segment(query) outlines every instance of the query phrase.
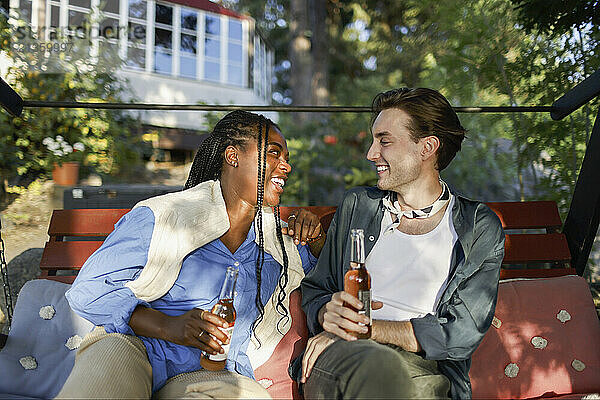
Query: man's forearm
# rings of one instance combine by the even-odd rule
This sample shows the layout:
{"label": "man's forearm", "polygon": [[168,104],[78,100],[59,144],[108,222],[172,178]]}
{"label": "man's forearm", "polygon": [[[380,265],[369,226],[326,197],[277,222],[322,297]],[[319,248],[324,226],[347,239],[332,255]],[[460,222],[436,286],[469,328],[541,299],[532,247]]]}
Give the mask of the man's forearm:
{"label": "man's forearm", "polygon": [[417,352],[421,351],[421,347],[414,333],[413,327],[410,321],[397,321],[373,320],[371,339],[383,344],[392,344],[400,347],[407,351],[413,352]]}

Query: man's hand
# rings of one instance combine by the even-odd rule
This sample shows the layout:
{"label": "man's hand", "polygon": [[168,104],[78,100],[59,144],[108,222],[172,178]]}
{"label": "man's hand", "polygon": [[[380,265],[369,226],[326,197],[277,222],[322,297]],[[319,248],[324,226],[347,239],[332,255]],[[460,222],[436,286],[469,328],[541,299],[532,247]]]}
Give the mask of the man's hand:
{"label": "man's hand", "polygon": [[340,338],[328,332],[322,332],[314,337],[312,337],[308,340],[305,352],[302,361],[302,372],[301,383],[306,383],[306,382],[319,355],[330,345]]}
{"label": "man's hand", "polygon": [[[368,330],[365,325],[370,323],[369,317],[360,314],[353,309],[347,306],[348,305],[357,309],[362,309],[362,303],[355,297],[345,291],[341,291],[334,294],[329,302],[324,305],[319,312],[319,321],[325,331],[333,334],[341,338],[349,341],[357,339],[356,334],[361,333],[366,333]],[[378,309],[383,306],[383,302],[373,301],[371,305],[372,309]]]}

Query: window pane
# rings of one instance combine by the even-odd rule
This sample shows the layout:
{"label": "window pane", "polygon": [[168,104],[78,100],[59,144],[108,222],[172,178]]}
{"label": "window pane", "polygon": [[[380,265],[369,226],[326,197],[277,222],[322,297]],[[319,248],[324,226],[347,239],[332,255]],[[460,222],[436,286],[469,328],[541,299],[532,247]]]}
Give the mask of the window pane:
{"label": "window pane", "polygon": [[228,45],[228,58],[230,62],[241,63],[242,63],[242,44],[230,43]]}
{"label": "window pane", "polygon": [[183,9],[181,9],[181,25],[182,29],[196,30],[197,22],[197,14],[196,12]]}
{"label": "window pane", "polygon": [[183,76],[193,78],[197,77],[196,76],[196,58],[182,56],[181,58],[180,56],[180,75]]}
{"label": "window pane", "polygon": [[157,28],[155,30],[155,47],[160,48],[168,49],[172,49],[172,32],[168,30]]}
{"label": "window pane", "polygon": [[145,44],[146,40],[146,29],[145,25],[137,24],[138,23],[129,22],[128,35],[130,42]]}
{"label": "window pane", "polygon": [[235,85],[241,86],[243,81],[242,73],[242,69],[241,66],[232,65],[228,65],[228,82]]}
{"label": "window pane", "polygon": [[100,36],[108,39],[118,39],[118,30],[119,20],[112,18],[106,18],[101,22],[100,27],[101,31],[100,32]]}
{"label": "window pane", "polygon": [[115,14],[119,14],[119,0],[100,0],[100,9],[106,12],[114,13]]}
{"label": "window pane", "polygon": [[217,35],[221,34],[220,33],[220,21],[219,17],[215,17],[207,15],[206,14],[205,25],[205,30],[206,34]]}
{"label": "window pane", "polygon": [[196,54],[196,36],[189,35],[185,34],[181,34],[181,51],[187,53]]}
{"label": "window pane", "polygon": [[242,39],[242,23],[239,21],[230,19],[229,22],[229,38],[234,40],[238,40],[241,41]]}
{"label": "window pane", "polygon": [[76,11],[70,10],[68,12],[68,26],[72,29],[76,28],[77,27],[82,27],[84,24],[84,20],[88,19],[87,18],[87,14]]}
{"label": "window pane", "polygon": [[155,21],[158,23],[166,24],[168,25],[172,25],[172,17],[173,11],[172,7],[167,6],[159,4],[156,4],[156,10]]}
{"label": "window pane", "polygon": [[69,4],[75,6],[77,6],[87,8],[89,9],[91,6],[91,0],[69,0]]}
{"label": "window pane", "polygon": [[58,6],[51,6],[51,27],[59,27],[60,9]]}
{"label": "window pane", "polygon": [[146,12],[147,8],[145,0],[129,0],[129,16],[135,18],[144,19],[145,21],[146,17]]}
{"label": "window pane", "polygon": [[129,47],[127,57],[127,65],[131,67],[139,68],[144,69],[145,67],[145,49],[141,49],[133,47]]}
{"label": "window pane", "polygon": [[172,58],[171,54],[164,53],[160,51],[155,51],[155,66],[154,70],[157,72],[170,74],[171,72]]}
{"label": "window pane", "polygon": [[211,62],[206,60],[205,65],[205,79],[209,80],[218,81],[220,80],[220,67],[219,63]]}
{"label": "window pane", "polygon": [[220,41],[218,40],[213,39],[209,38],[205,38],[205,56],[215,58],[219,58],[220,56]]}
{"label": "window pane", "polygon": [[[32,4],[31,0],[21,0],[20,3],[19,13],[21,18],[20,19],[28,23],[32,22],[31,21],[32,8]],[[8,12],[8,7],[7,10]]]}

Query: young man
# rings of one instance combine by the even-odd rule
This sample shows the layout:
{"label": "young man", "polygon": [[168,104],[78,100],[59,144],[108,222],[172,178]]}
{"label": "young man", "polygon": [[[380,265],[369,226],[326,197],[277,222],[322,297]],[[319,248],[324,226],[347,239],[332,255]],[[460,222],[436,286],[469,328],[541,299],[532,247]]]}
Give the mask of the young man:
{"label": "young man", "polygon": [[[377,188],[356,188],[348,192],[338,209],[330,227],[326,243],[316,267],[307,275],[302,284],[303,305],[312,336],[301,362],[297,359],[291,370],[302,383],[306,398],[429,398],[438,397],[467,398],[471,396],[469,377],[470,358],[492,322],[496,301],[500,266],[504,253],[504,234],[498,217],[485,205],[451,193],[438,174],[451,162],[459,148],[466,132],[448,101],[436,90],[403,88],[378,94],[373,102],[372,144],[366,157],[375,164],[379,178]],[[359,309],[363,306],[358,299],[343,291],[344,274],[349,269],[350,246],[349,231],[356,228],[364,229],[366,262],[372,281],[372,340],[356,340],[357,333],[365,331],[370,319],[354,311],[349,305]]]}

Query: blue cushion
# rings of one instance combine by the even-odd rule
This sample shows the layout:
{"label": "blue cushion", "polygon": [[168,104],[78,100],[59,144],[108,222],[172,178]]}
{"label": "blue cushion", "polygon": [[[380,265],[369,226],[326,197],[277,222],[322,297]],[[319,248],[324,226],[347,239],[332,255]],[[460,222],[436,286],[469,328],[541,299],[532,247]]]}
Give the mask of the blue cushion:
{"label": "blue cushion", "polygon": [[[39,398],[53,398],[58,394],[73,367],[76,349],[70,350],[64,345],[71,336],[78,335],[82,338],[93,329],[93,324],[73,313],[64,295],[70,285],[59,282],[42,279],[26,282],[20,291],[15,308],[11,329],[5,346],[0,353],[0,399],[3,395]],[[28,370],[24,369],[19,360],[27,356],[33,356],[37,362],[37,368]],[[51,304],[56,311],[54,316],[47,320],[40,317],[40,308]]]}

